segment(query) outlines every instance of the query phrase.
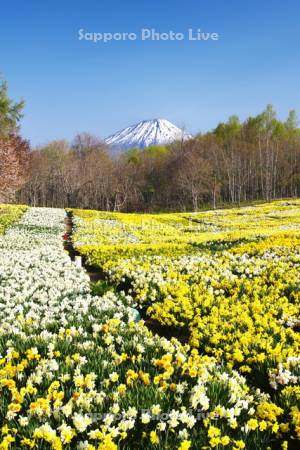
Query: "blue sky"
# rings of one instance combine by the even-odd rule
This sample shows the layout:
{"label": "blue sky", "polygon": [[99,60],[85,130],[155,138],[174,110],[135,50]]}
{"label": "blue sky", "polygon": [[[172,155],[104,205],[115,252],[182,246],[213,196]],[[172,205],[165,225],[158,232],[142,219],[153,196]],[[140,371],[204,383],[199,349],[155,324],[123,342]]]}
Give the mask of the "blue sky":
{"label": "blue sky", "polygon": [[[26,100],[25,116],[22,123],[22,132],[35,146],[57,138],[72,139],[76,133],[85,131],[104,137],[126,126],[144,119],[165,118],[194,132],[209,130],[232,114],[238,114],[241,118],[258,113],[271,102],[283,119],[291,108],[300,111],[300,60],[299,56],[300,40],[300,4],[298,0],[225,0],[84,0],[26,0],[1,1],[0,34],[0,73],[8,82],[11,96],[16,99],[22,97]],[[96,44],[78,39],[78,30],[97,32],[131,32],[139,34],[141,28],[153,28],[162,32],[172,31],[187,33],[188,28],[220,33],[219,41],[202,42],[180,41],[136,41],[101,43]]]}

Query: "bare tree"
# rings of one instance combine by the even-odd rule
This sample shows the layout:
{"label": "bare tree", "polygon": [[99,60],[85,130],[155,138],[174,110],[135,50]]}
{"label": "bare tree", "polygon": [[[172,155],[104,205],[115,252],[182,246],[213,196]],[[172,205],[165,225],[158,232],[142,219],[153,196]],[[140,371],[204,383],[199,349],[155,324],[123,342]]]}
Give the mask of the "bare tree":
{"label": "bare tree", "polygon": [[9,202],[13,201],[16,193],[24,184],[28,176],[29,146],[28,142],[23,140],[17,135],[12,135],[0,138],[0,202]]}

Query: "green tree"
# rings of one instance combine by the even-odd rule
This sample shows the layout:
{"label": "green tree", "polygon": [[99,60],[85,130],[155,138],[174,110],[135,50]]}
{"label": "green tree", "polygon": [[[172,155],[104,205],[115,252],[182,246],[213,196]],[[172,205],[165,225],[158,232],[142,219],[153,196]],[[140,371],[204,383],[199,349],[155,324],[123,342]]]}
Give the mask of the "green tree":
{"label": "green tree", "polygon": [[284,124],[286,129],[289,134],[289,136],[293,136],[297,135],[298,136],[300,135],[299,122],[296,111],[295,110],[291,110],[285,123]]}
{"label": "green tree", "polygon": [[168,150],[167,147],[163,146],[156,145],[152,145],[148,147],[147,147],[143,150],[145,155],[147,155],[154,158],[159,158],[168,154]]}
{"label": "green tree", "polygon": [[235,115],[231,115],[226,123],[219,123],[219,124],[214,131],[214,134],[225,142],[229,141],[238,136],[239,136],[242,126],[239,117]]}
{"label": "green tree", "polygon": [[138,148],[131,148],[133,149],[129,149],[124,155],[125,160],[129,163],[131,163],[134,165],[140,165],[141,161],[141,150]]}
{"label": "green tree", "polygon": [[19,122],[22,117],[22,112],[24,105],[24,101],[16,102],[9,98],[7,84],[5,81],[2,81],[0,85],[0,136],[4,136],[9,134],[13,132],[18,129]]}

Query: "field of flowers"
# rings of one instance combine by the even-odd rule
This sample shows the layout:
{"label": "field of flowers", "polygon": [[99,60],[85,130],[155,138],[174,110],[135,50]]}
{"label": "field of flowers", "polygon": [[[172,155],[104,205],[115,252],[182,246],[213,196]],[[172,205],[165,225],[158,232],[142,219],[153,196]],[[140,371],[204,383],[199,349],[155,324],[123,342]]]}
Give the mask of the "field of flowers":
{"label": "field of flowers", "polygon": [[300,437],[300,319],[299,315],[300,281],[300,200],[274,202],[245,208],[194,213],[148,215],[112,213],[90,211],[74,211],[75,232],[72,238],[75,246],[91,265],[99,266],[117,292],[125,291],[127,305],[138,307],[147,316],[173,331],[175,336],[186,336],[190,346],[228,370],[233,370],[245,377],[245,382],[249,389],[259,389],[268,395],[285,416],[277,431],[277,438],[286,433],[291,438],[289,444]]}
{"label": "field of flowers", "polygon": [[[300,434],[298,324],[297,317],[299,280],[297,276],[297,203],[287,206],[280,204],[270,207],[274,214],[259,240],[256,231],[257,215],[244,225],[247,238],[236,235],[234,216],[238,211],[220,212],[219,223],[197,215],[144,216],[145,224],[138,223],[141,217],[76,211],[76,233],[72,236],[78,248],[90,249],[89,257],[104,268],[111,286],[102,297],[94,295],[85,270],[72,262],[63,248],[65,210],[30,207],[18,222],[14,222],[0,239],[0,450],[27,449],[138,450],[142,448],[162,450],[298,448],[297,443]],[[169,340],[152,334],[142,321],[135,322],[131,305],[148,308],[150,316],[158,313],[151,309],[161,304],[161,322],[168,299],[180,303],[180,297],[191,300],[184,286],[199,286],[198,306],[187,312],[193,325],[172,324],[189,332],[199,327],[197,338],[191,334],[189,344],[183,344],[174,338]],[[205,328],[200,328],[201,320],[206,320],[211,333],[215,333],[215,343],[210,341]],[[217,293],[223,279],[233,279],[226,291]],[[260,277],[253,290],[253,306],[247,298],[250,294],[249,285]],[[206,305],[204,292],[211,279],[212,291]],[[219,240],[222,233],[228,233],[228,239]],[[238,319],[235,303],[241,305]],[[159,231],[153,224],[154,219],[159,222]],[[181,310],[182,321],[189,322]],[[226,254],[231,262],[225,267]],[[176,286],[181,289],[176,299]],[[261,218],[268,214],[266,206]],[[279,279],[282,287],[274,287]],[[176,316],[170,308],[170,318]],[[238,284],[241,278],[246,285]]]}

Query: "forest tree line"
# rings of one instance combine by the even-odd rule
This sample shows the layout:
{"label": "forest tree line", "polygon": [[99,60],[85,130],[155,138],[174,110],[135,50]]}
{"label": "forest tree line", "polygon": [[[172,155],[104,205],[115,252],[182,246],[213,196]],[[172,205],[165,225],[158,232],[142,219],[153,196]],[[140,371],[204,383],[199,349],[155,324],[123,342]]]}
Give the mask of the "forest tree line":
{"label": "forest tree line", "polygon": [[0,201],[16,201],[36,206],[71,207],[118,211],[130,211],[195,210],[205,207],[215,208],[226,204],[237,205],[243,202],[300,196],[300,129],[295,111],[291,111],[286,121],[280,121],[270,104],[261,114],[241,122],[237,116],[231,116],[227,122],[219,124],[213,131],[198,135],[191,140],[175,142],[167,146],[152,146],[143,150],[133,149],[116,157],[112,156],[110,150],[100,139],[87,133],[78,134],[71,143],[64,140],[53,141],[38,148],[30,149],[28,142],[21,138],[18,128],[23,104],[12,102],[8,97],[6,84],[0,86]]}
{"label": "forest tree line", "polygon": [[165,147],[159,146],[150,147],[143,150],[133,149],[115,158],[110,156],[110,150],[98,139],[88,134],[79,134],[70,145],[67,141],[54,141],[43,147],[35,150],[30,155],[30,178],[19,193],[20,200],[35,205],[67,207],[92,208],[104,210],[133,211],[196,210],[204,206],[217,207],[226,204],[235,204],[255,200],[269,200],[300,195],[300,134],[296,113],[292,111],[285,122],[278,120],[272,107],[268,106],[265,111],[255,117],[250,117],[242,123],[234,115],[225,123],[221,123],[211,132],[200,135],[188,141],[175,142]]}

